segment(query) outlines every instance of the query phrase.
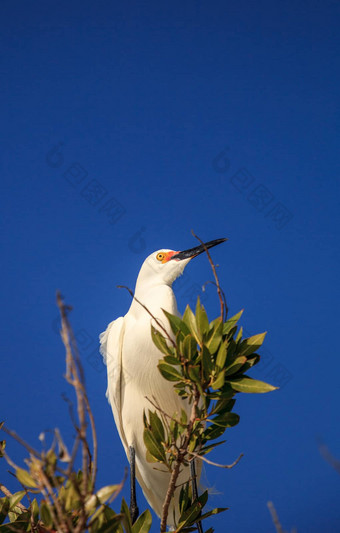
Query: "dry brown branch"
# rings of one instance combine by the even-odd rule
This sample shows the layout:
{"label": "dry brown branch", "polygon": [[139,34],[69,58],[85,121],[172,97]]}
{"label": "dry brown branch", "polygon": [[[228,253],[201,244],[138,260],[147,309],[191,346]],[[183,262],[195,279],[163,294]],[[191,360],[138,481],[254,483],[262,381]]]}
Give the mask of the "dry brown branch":
{"label": "dry brown branch", "polygon": [[4,425],[3,424],[2,429],[3,431],[10,436],[25,448],[29,453],[37,458],[40,458],[40,454],[14,431],[8,428]]}
{"label": "dry brown branch", "polygon": [[340,461],[336,458],[333,455],[330,451],[327,445],[320,441],[319,446],[319,450],[322,457],[336,470],[339,475],[340,473]]}
{"label": "dry brown branch", "polygon": [[171,416],[162,409],[160,407],[156,401],[155,397],[153,395],[153,400],[151,400],[146,396],[145,398],[163,415],[168,419],[173,421],[177,423],[178,425],[183,426],[183,424],[173,416]]}
{"label": "dry brown branch", "polygon": [[267,504],[269,510],[272,518],[272,520],[275,526],[277,533],[284,533],[284,531],[279,520],[276,510],[273,503],[274,502],[268,501]]}
{"label": "dry brown branch", "polygon": [[0,451],[2,455],[10,466],[15,470],[19,469],[18,468],[18,466],[12,460],[4,449],[0,443]]}
{"label": "dry brown branch", "polygon": [[[12,497],[13,495],[1,482],[0,484],[0,491],[8,498]],[[27,511],[26,507],[22,504],[20,502],[16,504],[16,507],[18,507],[23,511]]]}
{"label": "dry brown branch", "polygon": [[[221,295],[223,299],[225,310],[225,320],[227,317],[228,310],[227,303],[225,293],[221,287],[220,286]],[[202,289],[204,292],[206,285],[211,284],[217,289],[217,287],[216,282],[212,280],[208,280],[203,284]]]}
{"label": "dry brown branch", "polygon": [[242,452],[239,456],[232,464],[228,465],[224,465],[213,462],[209,460],[204,456],[197,454],[198,453],[188,451],[188,454],[192,455],[192,456],[197,458],[200,459],[208,464],[221,468],[226,469],[230,469],[234,467],[241,459],[244,455]]}
{"label": "dry brown branch", "polygon": [[[47,493],[55,508],[57,513],[57,517],[55,517],[60,526],[61,530],[67,533],[70,531],[73,531],[72,522],[63,509],[59,500],[55,494],[53,488],[50,483],[48,478],[41,467],[39,470],[39,477],[43,484],[43,488]],[[51,515],[53,511],[53,507],[50,503],[49,508]]]}
{"label": "dry brown branch", "polygon": [[140,300],[136,298],[132,290],[126,286],[118,285],[117,288],[123,288],[127,290],[131,296],[138,304],[142,306],[147,313],[154,319],[156,323],[166,336],[173,346],[173,347],[177,347],[175,342],[166,329],[161,323],[151,312]]}
{"label": "dry brown branch", "polygon": [[216,268],[212,260],[211,256],[207,247],[206,247],[204,242],[195,234],[193,230],[191,230],[192,235],[199,241],[204,248],[211,266],[215,280],[218,295],[220,302],[220,307],[221,311],[220,313],[221,321],[223,321],[224,317],[224,311],[225,311],[227,315],[228,310],[227,305],[224,300],[225,300],[225,295],[223,299],[222,293],[224,292],[221,289],[218,277],[216,272]]}
{"label": "dry brown branch", "polygon": [[[85,504],[84,499],[88,489],[88,481],[90,477],[92,491],[95,485],[97,466],[97,438],[93,414],[90,406],[85,387],[84,374],[74,336],[73,331],[68,321],[67,312],[70,308],[65,305],[59,292],[57,292],[57,304],[60,311],[62,324],[61,335],[66,351],[66,380],[74,387],[76,394],[78,415],[80,427],[76,429],[82,444],[82,458],[83,482],[83,494],[82,503],[83,509]],[[87,433],[87,426],[86,413],[89,418],[91,428],[93,447],[93,456],[92,458],[86,437]],[[72,455],[73,461],[79,445],[76,440]],[[74,462],[71,460],[71,466]]]}

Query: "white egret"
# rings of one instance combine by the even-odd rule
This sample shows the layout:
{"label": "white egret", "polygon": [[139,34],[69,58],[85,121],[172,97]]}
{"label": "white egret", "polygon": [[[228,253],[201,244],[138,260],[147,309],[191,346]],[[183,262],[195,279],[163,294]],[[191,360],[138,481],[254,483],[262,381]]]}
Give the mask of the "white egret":
{"label": "white egret", "polygon": [[[108,383],[107,396],[112,408],[115,422],[130,465],[131,481],[131,495],[130,512],[133,521],[139,515],[135,497],[135,474],[147,500],[158,516],[162,515],[162,506],[166,496],[170,478],[169,472],[160,471],[161,465],[148,462],[146,458],[146,450],[143,439],[143,411],[153,408],[147,398],[155,398],[160,408],[170,416],[184,408],[189,413],[189,405],[177,395],[171,382],[164,380],[157,367],[158,362],[162,355],[153,342],[151,336],[151,323],[156,326],[149,313],[134,299],[127,314],[111,322],[105,331],[100,335],[101,351],[107,366]],[[162,309],[178,315],[176,300],[172,288],[173,281],[183,273],[185,267],[191,259],[204,251],[226,240],[218,239],[182,252],[164,249],[151,253],[144,262],[138,276],[135,289],[135,297],[168,329],[168,325]],[[169,510],[168,525],[174,526],[178,501],[179,491],[177,488]],[[188,467],[183,467],[177,486],[189,480],[190,474]]]}

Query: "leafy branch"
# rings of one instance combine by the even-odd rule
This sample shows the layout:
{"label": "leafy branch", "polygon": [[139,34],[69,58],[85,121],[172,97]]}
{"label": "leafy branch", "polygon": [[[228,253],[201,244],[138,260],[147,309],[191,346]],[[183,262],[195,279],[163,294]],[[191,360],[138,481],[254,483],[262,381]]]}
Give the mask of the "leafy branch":
{"label": "leafy branch", "polygon": [[[0,533],[8,533],[12,531],[27,531],[43,533],[55,532],[66,533],[80,533],[86,531],[97,533],[117,532],[140,533],[149,531],[151,524],[151,512],[146,510],[132,527],[127,506],[123,499],[119,514],[115,513],[109,505],[120,494],[126,478],[126,474],[120,483],[103,487],[95,491],[97,463],[97,439],[94,419],[86,390],[83,371],[73,332],[68,319],[69,308],[58,292],[57,301],[61,317],[61,336],[66,350],[66,369],[65,378],[75,392],[76,402],[76,416],[71,412],[76,434],[70,454],[57,428],[54,432],[53,441],[48,450],[37,451],[12,430],[0,423],[0,429],[23,446],[29,454],[26,462],[27,468],[21,468],[8,456],[5,439],[0,441],[0,454],[14,471],[14,475],[23,489],[13,494],[1,482],[0,491],[5,495],[0,500]],[[91,445],[88,436],[88,428],[90,428]],[[76,469],[77,464],[81,464],[81,469]],[[21,503],[26,498],[27,504]]]}

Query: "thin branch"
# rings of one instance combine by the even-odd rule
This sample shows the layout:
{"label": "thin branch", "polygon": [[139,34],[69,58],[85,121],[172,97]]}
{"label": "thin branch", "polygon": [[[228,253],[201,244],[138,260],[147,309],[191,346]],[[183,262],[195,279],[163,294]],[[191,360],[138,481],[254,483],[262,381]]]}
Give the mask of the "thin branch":
{"label": "thin branch", "polygon": [[324,459],[326,461],[340,474],[340,461],[332,455],[327,445],[320,441],[319,446],[319,450],[321,455]]}
{"label": "thin branch", "polygon": [[83,370],[80,361],[72,329],[67,318],[67,309],[59,292],[57,292],[57,303],[61,316],[61,337],[65,347],[66,353],[66,373],[65,378],[69,384],[73,386],[76,394],[77,402],[77,411],[79,422],[79,427],[77,427],[79,438],[82,443],[81,451],[82,459],[82,490],[79,491],[80,503],[80,515],[76,530],[80,532],[80,525],[86,524],[86,517],[85,500],[88,493],[88,488],[89,470],[91,470],[91,456],[89,452],[89,447],[87,441],[87,426],[85,402],[85,390]]}
{"label": "thin branch", "polygon": [[[46,490],[46,491],[53,502],[55,508],[57,512],[59,523],[62,529],[66,533],[73,530],[72,523],[70,519],[64,511],[58,498],[57,498],[49,481],[48,478],[42,468],[39,468],[39,474]],[[50,512],[52,506],[50,506]]]}
{"label": "thin branch", "polygon": [[45,502],[49,509],[50,513],[52,517],[53,522],[56,527],[58,532],[60,531],[60,525],[59,523],[52,504],[48,493],[46,489],[47,488],[41,487],[41,493],[43,494],[45,501]]}
{"label": "thin branch", "polygon": [[[5,451],[1,444],[0,445],[0,450],[1,454],[5,459],[8,464],[15,470],[17,470],[19,467],[13,462],[9,456]],[[13,475],[15,476],[14,473]]]}
{"label": "thin branch", "polygon": [[160,407],[157,403],[155,398],[153,395],[153,401],[149,399],[146,395],[145,398],[162,414],[167,418],[175,422],[182,427],[187,425],[180,422],[180,421],[175,418],[176,417],[171,416],[162,409]]}
{"label": "thin branch", "polygon": [[125,468],[124,472],[124,476],[121,482],[117,487],[117,489],[106,503],[101,505],[96,511],[96,516],[90,520],[88,524],[87,525],[87,529],[89,529],[98,518],[101,512],[105,507],[107,505],[113,501],[114,501],[121,491],[122,490],[126,480],[128,472],[127,468]]}
{"label": "thin branch", "polygon": [[[67,367],[66,374],[66,379],[75,389],[77,400],[77,406],[80,428],[76,428],[79,436],[82,442],[83,482],[83,497],[86,496],[88,488],[88,476],[91,475],[91,488],[94,489],[97,470],[97,455],[98,444],[94,418],[86,392],[84,374],[79,355],[73,331],[68,320],[67,313],[68,308],[64,303],[59,291],[57,294],[57,304],[60,311],[62,322],[61,336],[65,346]],[[89,418],[91,428],[93,448],[93,456],[92,458],[86,437],[87,424],[86,419],[86,412]],[[73,451],[77,451],[78,446],[77,442]],[[83,508],[85,504],[83,500],[82,504]],[[74,458],[73,452],[72,457]]]}
{"label": "thin branch", "polygon": [[3,431],[14,439],[25,448],[29,453],[37,458],[40,458],[41,456],[38,452],[23,439],[13,430],[10,429],[3,425],[2,428]]}
{"label": "thin branch", "polygon": [[216,284],[217,291],[220,302],[220,306],[221,312],[220,311],[221,321],[223,321],[224,317],[224,310],[228,313],[228,309],[227,306],[224,302],[222,295],[222,292],[219,281],[216,271],[216,268],[213,262],[208,249],[203,241],[195,234],[193,230],[191,230],[192,235],[199,241],[204,248],[208,258],[210,264],[212,269]]}
{"label": "thin branch", "polygon": [[[220,289],[224,304],[225,308],[225,319],[227,318],[228,310],[228,308],[225,293],[221,287],[220,288]],[[205,282],[202,287],[203,291],[205,290],[205,286],[209,284],[211,284],[215,286],[217,290],[217,285],[215,281],[209,280]]]}
{"label": "thin branch", "polygon": [[184,462],[186,454],[188,453],[188,447],[192,433],[195,420],[196,421],[198,404],[199,404],[200,395],[195,384],[194,391],[194,400],[192,406],[190,417],[187,427],[186,436],[183,445],[179,451],[176,460],[174,469],[172,473],[164,502],[162,507],[161,528],[160,527],[161,533],[166,532],[168,512],[169,512],[169,507],[175,491],[177,481],[180,471],[181,464]]}
{"label": "thin branch", "polygon": [[92,490],[94,490],[97,472],[98,444],[97,435],[96,431],[94,418],[92,410],[86,393],[85,395],[85,401],[87,412],[89,417],[92,435],[93,452],[92,456],[93,458],[91,467],[92,479]]}
{"label": "thin branch", "polygon": [[[8,498],[12,497],[13,495],[1,482],[0,484],[0,491]],[[27,509],[24,505],[19,502],[19,503],[16,504],[16,507],[18,507],[23,511],[27,511]]]}
{"label": "thin branch", "polygon": [[176,349],[176,343],[165,328],[161,323],[142,302],[138,299],[136,297],[131,289],[126,286],[120,285],[118,285],[117,288],[123,288],[127,290],[131,296],[138,304],[142,306],[147,313],[154,319],[156,323],[166,336],[167,338]]}
{"label": "thin branch", "polygon": [[279,520],[276,510],[273,503],[270,501],[268,501],[267,504],[269,510],[272,518],[272,520],[275,526],[277,533],[284,533],[284,531]]}
{"label": "thin branch", "polygon": [[187,453],[199,459],[200,459],[208,464],[221,468],[228,469],[230,469],[237,465],[238,463],[244,455],[243,453],[239,455],[239,456],[232,464],[228,465],[223,465],[213,462],[209,460],[204,456],[197,454],[198,453],[188,451]]}

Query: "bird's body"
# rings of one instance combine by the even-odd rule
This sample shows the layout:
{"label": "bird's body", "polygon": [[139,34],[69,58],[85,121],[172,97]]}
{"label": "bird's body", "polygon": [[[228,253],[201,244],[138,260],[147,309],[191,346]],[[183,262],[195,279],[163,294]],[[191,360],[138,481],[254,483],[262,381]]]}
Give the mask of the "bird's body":
{"label": "bird's body", "polygon": [[[187,401],[181,399],[174,389],[173,384],[162,377],[157,367],[162,355],[151,339],[151,325],[157,326],[151,315],[158,319],[166,329],[170,329],[162,309],[178,315],[176,300],[172,288],[172,283],[183,271],[186,265],[194,255],[190,249],[191,256],[180,257],[187,252],[175,252],[168,249],[152,253],[145,261],[138,276],[135,292],[135,297],[127,314],[110,323],[106,331],[100,335],[101,351],[107,364],[108,380],[107,396],[112,409],[116,425],[128,459],[130,447],[135,448],[136,476],[146,498],[153,509],[160,517],[170,479],[170,474],[163,465],[148,462],[146,458],[146,449],[143,439],[143,412],[148,413],[148,409],[155,410],[149,400],[155,399],[160,409],[171,416],[184,410],[189,414],[190,408]],[[179,489],[176,489],[168,517],[168,526],[175,525],[174,512],[177,507]],[[190,479],[189,467],[183,467],[176,486],[179,486]],[[149,313],[141,304],[147,308]]]}

